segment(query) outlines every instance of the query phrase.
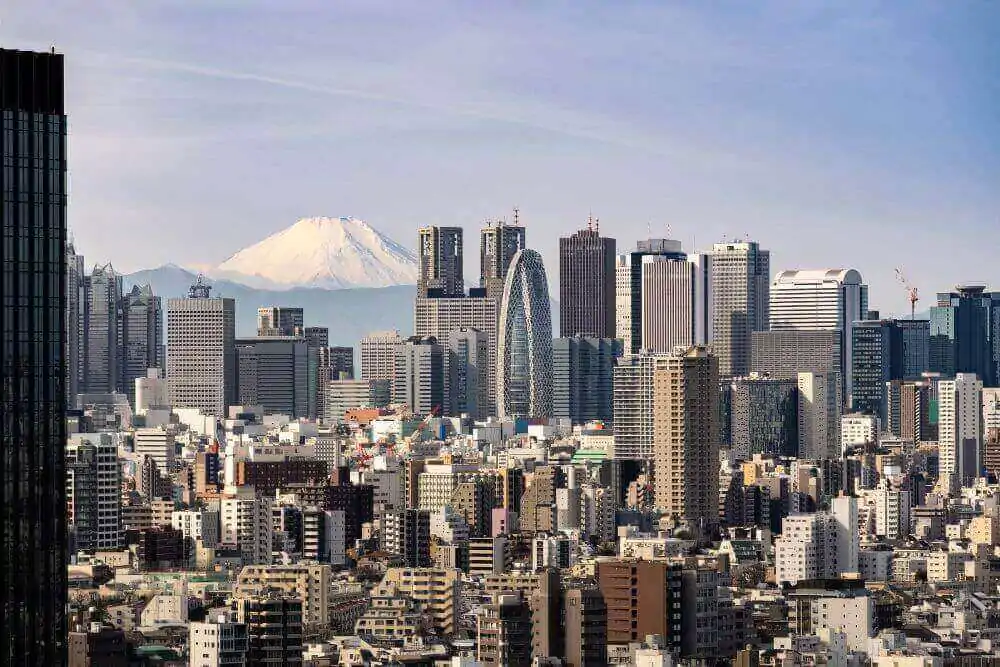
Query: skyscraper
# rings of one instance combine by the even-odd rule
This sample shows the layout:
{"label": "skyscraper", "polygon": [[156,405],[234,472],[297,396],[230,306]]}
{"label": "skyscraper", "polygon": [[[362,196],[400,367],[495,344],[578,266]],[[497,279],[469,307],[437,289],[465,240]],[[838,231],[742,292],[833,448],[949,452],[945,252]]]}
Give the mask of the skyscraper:
{"label": "skyscraper", "polygon": [[[485,403],[483,408],[487,414],[495,414],[495,391],[496,385],[498,302],[485,295],[485,288],[471,289],[469,296],[462,296],[434,298],[417,297],[414,310],[414,333],[418,336],[433,337],[445,344],[453,331],[463,329],[474,329],[482,333],[486,338],[488,362],[480,379],[485,382]],[[450,381],[451,371],[449,367],[450,357],[445,354],[443,372],[446,385]],[[444,386],[445,396],[452,394],[450,387]]]}
{"label": "skyscraper", "polygon": [[802,459],[837,459],[840,455],[840,422],[842,401],[838,374],[834,373],[799,372],[797,377],[798,395],[798,456]]}
{"label": "skyscraper", "polygon": [[0,450],[3,460],[0,476],[5,517],[0,526],[0,593],[3,605],[1,661],[11,665],[60,665],[66,662],[67,557],[65,487],[66,331],[66,118],[64,108],[63,55],[0,49],[0,222],[3,236],[2,267],[4,297],[0,303],[0,384]]}
{"label": "skyscraper", "polygon": [[650,354],[637,354],[621,356],[615,367],[613,377],[613,401],[614,459],[648,460],[652,458],[653,452],[653,372],[657,357]]}
{"label": "skyscraper", "polygon": [[236,403],[237,373],[235,342],[235,300],[231,298],[211,298],[210,293],[211,287],[200,280],[190,288],[188,297],[167,299],[167,374],[171,406],[183,408],[198,408],[210,414],[224,415],[226,407]]}
{"label": "skyscraper", "polygon": [[131,404],[135,405],[135,379],[146,377],[148,369],[155,368],[163,370],[165,365],[165,352],[163,344],[163,318],[161,298],[154,295],[149,285],[136,286],[122,299],[121,366],[119,391],[127,394]]}
{"label": "skyscraper", "polygon": [[462,296],[464,292],[463,265],[463,230],[459,227],[449,227],[429,226],[420,229],[418,241],[419,265],[417,297],[438,296],[446,297],[455,296]]}
{"label": "skyscraper", "polygon": [[853,269],[827,269],[823,270],[801,270],[781,271],[776,276],[770,292],[770,330],[775,331],[804,330],[836,330],[842,333],[843,347],[840,368],[848,398],[852,389],[851,366],[853,338],[852,334],[853,322],[867,318],[868,311],[868,287],[863,283],[860,273]]}
{"label": "skyscraper", "polygon": [[502,299],[507,271],[515,254],[525,246],[525,228],[519,225],[517,208],[514,212],[514,224],[508,225],[503,221],[491,223],[481,229],[480,238],[480,287],[486,289],[486,296],[493,299],[499,305]]}
{"label": "skyscraper", "polygon": [[83,328],[84,336],[84,371],[82,377],[83,390],[88,393],[112,393],[118,389],[121,358],[119,345],[121,320],[122,279],[108,263],[103,266],[95,266],[90,275],[85,278],[85,294]]}
{"label": "skyscraper", "polygon": [[940,380],[938,393],[939,405],[938,423],[939,431],[938,449],[939,453],[939,470],[942,481],[955,490],[978,476],[982,462],[982,394],[983,384],[974,374],[958,373],[953,380]]}
{"label": "skyscraper", "polygon": [[473,328],[463,327],[450,332],[447,339],[446,357],[445,366],[449,375],[445,384],[447,414],[453,416],[467,414],[474,419],[485,419],[489,414],[489,393],[492,370],[488,337],[485,333]]}
{"label": "skyscraper", "polygon": [[258,308],[258,337],[283,336],[304,336],[304,308],[295,307],[271,306]]}
{"label": "skyscraper", "polygon": [[613,385],[615,362],[622,352],[621,343],[618,339],[575,336],[554,339],[553,344],[553,417],[570,418],[575,425],[597,419],[609,423],[613,420]]}
{"label": "skyscraper", "polygon": [[750,241],[728,243],[718,243],[713,246],[712,256],[711,283],[713,299],[713,350],[719,359],[719,372],[722,377],[745,376],[750,370],[752,332],[765,331],[769,328],[768,307],[769,297],[770,255],[768,251],[760,249],[758,243]]}
{"label": "skyscraper", "polygon": [[853,323],[852,331],[852,356],[849,360],[852,381],[851,394],[852,411],[878,415],[884,425],[888,423],[887,407],[888,403],[887,386],[891,381],[913,380],[918,379],[921,373],[927,370],[928,360],[929,329],[927,320],[864,320]]}
{"label": "skyscraper", "polygon": [[750,460],[754,454],[763,454],[771,456],[796,456],[798,444],[798,385],[795,379],[780,379],[750,374],[746,377],[733,378],[730,384],[731,420],[730,424],[732,447],[737,457],[743,460]]}
{"label": "skyscraper", "polygon": [[66,325],[66,391],[68,404],[75,405],[76,394],[80,393],[81,369],[83,345],[82,310],[84,295],[84,287],[86,276],[83,255],[77,255],[73,245],[70,241],[67,245],[66,260],[66,309],[65,313]]}
{"label": "skyscraper", "polygon": [[497,361],[497,411],[500,417],[514,416],[544,418],[552,415],[552,339],[551,316],[547,278],[540,253],[524,248],[515,255],[507,274],[500,314]]}
{"label": "skyscraper", "polygon": [[710,535],[712,526],[718,524],[719,488],[718,462],[719,458],[719,384],[718,359],[703,347],[692,347],[685,351],[656,359],[653,377],[653,419],[655,502],[658,508],[677,521],[684,521],[704,535]]}
{"label": "skyscraper", "polygon": [[615,239],[600,236],[599,229],[591,218],[586,228],[559,240],[560,320],[560,337],[581,335],[599,338],[614,337],[615,323]]}
{"label": "skyscraper", "polygon": [[413,414],[426,416],[436,411],[439,415],[444,403],[443,348],[435,337],[412,336],[405,341],[397,348],[393,389],[393,402],[407,405]]}
{"label": "skyscraper", "polygon": [[309,386],[309,345],[303,338],[291,336],[265,336],[253,338],[235,339],[238,385],[236,403],[240,405],[260,405],[267,414],[284,414],[294,418],[308,416],[311,407],[315,411],[315,405],[310,405]]}
{"label": "skyscraper", "polygon": [[685,260],[688,256],[682,251],[680,242],[666,239],[646,239],[638,242],[635,251],[617,256],[615,268],[615,337],[622,339],[625,354],[634,354],[646,347],[642,338],[643,330],[642,289],[642,269],[644,258],[651,256],[658,256],[678,260]]}
{"label": "skyscraper", "polygon": [[959,373],[975,373],[987,388],[1000,385],[1000,292],[986,292],[982,285],[958,285],[955,292],[938,294],[937,305],[930,309],[930,333],[929,370],[947,376],[953,376]]}
{"label": "skyscraper", "polygon": [[667,255],[646,255],[641,258],[641,276],[642,348],[667,355],[677,346],[708,345],[712,339],[710,270],[711,260],[709,255],[689,254],[682,257]]}
{"label": "skyscraper", "polygon": [[398,331],[382,331],[369,334],[360,340],[360,351],[361,363],[360,374],[362,380],[386,380],[391,383],[395,377],[395,369],[397,349],[403,344],[403,339]]}

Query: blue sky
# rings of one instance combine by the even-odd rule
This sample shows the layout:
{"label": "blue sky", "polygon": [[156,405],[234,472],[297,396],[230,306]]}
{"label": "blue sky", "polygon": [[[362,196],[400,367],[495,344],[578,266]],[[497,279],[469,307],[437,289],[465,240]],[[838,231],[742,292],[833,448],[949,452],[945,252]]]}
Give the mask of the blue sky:
{"label": "blue sky", "polygon": [[923,293],[922,310],[939,290],[963,281],[1000,282],[996,259],[1000,241],[1000,6],[993,2],[641,2],[243,1],[7,0],[0,9],[0,45],[23,48],[56,47],[67,55],[72,230],[89,263],[110,260],[123,271],[163,264],[216,264],[232,252],[308,215],[355,215],[412,247],[419,224],[462,224],[471,240],[483,218],[505,216],[518,204],[530,245],[542,251],[554,276],[556,238],[583,226],[590,211],[622,248],[647,235],[671,235],[689,247],[747,234],[772,250],[772,269],[855,266],[872,286],[872,305],[890,313],[908,310],[903,290],[892,271],[900,265]]}

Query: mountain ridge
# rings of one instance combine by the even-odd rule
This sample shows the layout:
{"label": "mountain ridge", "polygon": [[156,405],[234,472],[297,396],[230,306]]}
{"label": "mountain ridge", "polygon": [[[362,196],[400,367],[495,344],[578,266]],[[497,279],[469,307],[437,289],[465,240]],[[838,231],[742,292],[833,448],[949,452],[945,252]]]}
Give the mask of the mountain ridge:
{"label": "mountain ridge", "polygon": [[205,271],[206,275],[217,280],[229,280],[256,288],[274,290],[314,287],[328,289],[414,285],[417,278],[417,259],[413,252],[362,220],[351,216],[335,218],[319,216],[302,218],[291,225],[235,252],[218,265]]}

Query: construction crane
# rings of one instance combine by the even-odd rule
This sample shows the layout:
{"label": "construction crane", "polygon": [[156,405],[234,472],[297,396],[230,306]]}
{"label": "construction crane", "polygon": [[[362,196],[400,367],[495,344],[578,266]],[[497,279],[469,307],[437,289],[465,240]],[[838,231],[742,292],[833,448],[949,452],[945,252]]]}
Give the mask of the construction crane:
{"label": "construction crane", "polygon": [[919,298],[918,289],[910,284],[904,275],[901,268],[896,268],[895,271],[896,276],[899,281],[906,289],[911,308],[911,320],[915,318],[915,306]]}

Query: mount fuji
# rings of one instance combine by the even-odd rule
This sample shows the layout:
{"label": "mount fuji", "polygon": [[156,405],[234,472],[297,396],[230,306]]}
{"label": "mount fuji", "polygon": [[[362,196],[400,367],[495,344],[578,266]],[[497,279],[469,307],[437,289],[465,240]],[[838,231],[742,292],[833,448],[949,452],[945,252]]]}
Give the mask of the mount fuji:
{"label": "mount fuji", "polygon": [[356,345],[360,338],[371,331],[397,329],[405,333],[412,329],[412,307],[417,279],[417,263],[413,253],[361,220],[349,217],[334,218],[317,217],[301,219],[289,227],[237,252],[217,266],[185,267],[169,264],[124,276],[127,288],[135,284],[149,284],[155,294],[164,298],[184,296],[200,274],[204,274],[213,288],[212,295],[236,298],[237,336],[253,336],[256,332],[257,307],[275,305],[303,307],[307,326],[328,326],[332,345]]}
{"label": "mount fuji", "polygon": [[311,217],[300,219],[289,227],[235,253],[216,267],[205,272],[212,278],[230,280],[255,288],[276,290],[298,288],[338,289],[364,287],[386,287],[396,285],[414,285],[417,280],[417,261],[413,252],[392,240],[362,220],[351,217]]}

